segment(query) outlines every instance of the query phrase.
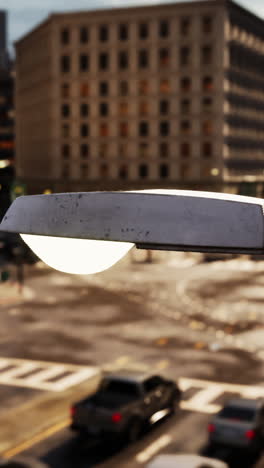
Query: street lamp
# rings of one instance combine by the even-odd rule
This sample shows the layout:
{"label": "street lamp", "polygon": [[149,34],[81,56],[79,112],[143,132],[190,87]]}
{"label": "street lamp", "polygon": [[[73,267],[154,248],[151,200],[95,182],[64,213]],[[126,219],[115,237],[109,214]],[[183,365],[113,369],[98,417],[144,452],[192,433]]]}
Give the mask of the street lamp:
{"label": "street lamp", "polygon": [[19,232],[24,240],[41,259],[54,268],[65,272],[81,274],[95,273],[111,266],[123,257],[134,245],[142,249],[257,254],[264,254],[264,226],[263,209],[264,201],[255,198],[216,193],[173,190],[146,190],[130,192],[92,192],[23,196],[16,199],[7,212],[0,226],[0,230],[11,232]]}

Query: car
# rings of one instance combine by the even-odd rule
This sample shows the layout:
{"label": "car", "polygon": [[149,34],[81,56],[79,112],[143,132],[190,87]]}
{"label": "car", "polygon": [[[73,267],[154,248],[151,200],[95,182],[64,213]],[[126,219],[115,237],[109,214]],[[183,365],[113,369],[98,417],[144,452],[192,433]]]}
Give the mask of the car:
{"label": "car", "polygon": [[244,448],[253,452],[260,452],[262,449],[264,441],[264,401],[251,399],[237,398],[229,401],[212,420],[208,426],[209,438],[210,444],[217,444],[240,448]]}
{"label": "car", "polygon": [[228,468],[228,466],[225,462],[197,455],[187,454],[162,454],[155,457],[151,462],[146,465],[146,468]]}
{"label": "car", "polygon": [[91,438],[113,438],[117,441],[125,439],[130,442],[137,440],[144,428],[150,424],[155,422],[169,412],[172,413],[178,408],[181,396],[181,392],[176,383],[161,376],[135,372],[126,371],[104,377],[96,393],[74,404],[71,409],[71,415],[72,419],[71,428],[82,436],[87,436]]}

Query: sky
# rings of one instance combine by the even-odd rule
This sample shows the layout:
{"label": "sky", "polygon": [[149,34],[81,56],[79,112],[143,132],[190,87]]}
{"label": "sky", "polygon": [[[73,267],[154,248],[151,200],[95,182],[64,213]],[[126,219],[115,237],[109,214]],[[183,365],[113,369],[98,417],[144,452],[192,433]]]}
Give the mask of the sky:
{"label": "sky", "polygon": [[[180,0],[65,0],[7,0],[0,0],[0,9],[8,10],[8,33],[9,45],[20,38],[42,21],[51,13],[62,11],[81,10],[97,9],[107,7],[107,8],[122,7],[137,5],[147,5],[167,3],[176,3]],[[235,0],[241,5],[247,8],[264,19],[264,0]]]}

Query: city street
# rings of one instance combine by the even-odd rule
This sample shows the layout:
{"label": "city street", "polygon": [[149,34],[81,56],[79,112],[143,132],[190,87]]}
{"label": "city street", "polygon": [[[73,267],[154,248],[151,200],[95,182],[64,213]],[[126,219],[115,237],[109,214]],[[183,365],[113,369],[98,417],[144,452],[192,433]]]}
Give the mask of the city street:
{"label": "city street", "polygon": [[[142,466],[158,452],[200,452],[205,450],[207,435],[207,425],[212,415],[230,397],[239,395],[253,398],[264,397],[264,344],[262,339],[264,316],[262,305],[264,298],[264,262],[251,260],[245,257],[215,262],[203,262],[200,255],[165,253],[154,253],[152,264],[145,261],[146,252],[135,251],[114,268],[100,274],[89,276],[71,276],[50,270],[41,263],[27,272],[23,298],[3,291],[1,309],[0,354],[0,393],[2,400],[0,420],[14,421],[14,412],[18,414],[26,407],[28,413],[32,412],[30,431],[22,436],[18,434],[20,423],[12,429],[12,442],[1,441],[2,453],[8,456],[25,453],[40,457],[53,466],[75,467],[88,466]],[[74,393],[81,387],[84,395],[86,382],[103,371],[112,372],[124,369],[133,369],[162,374],[178,381],[185,394],[179,415],[160,422],[136,444],[114,454],[103,448],[79,447],[68,429],[68,402],[63,409],[58,404],[59,400],[75,401]],[[35,406],[45,397],[46,420],[44,424]],[[227,459],[235,454],[217,454]],[[34,439],[34,423],[36,432],[40,436]],[[250,466],[243,457],[244,466]],[[1,288],[9,288],[3,284]]]}

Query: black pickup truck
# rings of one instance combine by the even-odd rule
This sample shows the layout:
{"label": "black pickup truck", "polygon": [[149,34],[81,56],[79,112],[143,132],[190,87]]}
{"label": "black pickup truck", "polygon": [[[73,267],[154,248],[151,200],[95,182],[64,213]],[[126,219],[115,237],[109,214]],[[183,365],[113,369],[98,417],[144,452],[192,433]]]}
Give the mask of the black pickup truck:
{"label": "black pickup truck", "polygon": [[73,405],[71,409],[71,414],[72,420],[71,429],[78,432],[79,434],[96,438],[111,438],[133,442],[139,437],[143,429],[147,425],[156,421],[169,412],[173,414],[178,407],[181,396],[181,392],[176,383],[156,375],[149,375],[129,372],[120,374],[110,375],[103,379],[96,393],[89,397]]}

